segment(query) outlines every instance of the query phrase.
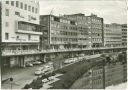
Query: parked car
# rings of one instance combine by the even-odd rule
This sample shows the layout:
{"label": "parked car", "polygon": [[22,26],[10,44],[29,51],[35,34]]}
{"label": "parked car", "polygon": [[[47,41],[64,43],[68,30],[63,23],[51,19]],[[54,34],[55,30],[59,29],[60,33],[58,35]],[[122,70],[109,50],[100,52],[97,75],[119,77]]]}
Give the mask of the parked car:
{"label": "parked car", "polygon": [[42,63],[43,62],[37,61],[33,61],[32,64],[34,65],[38,65]]}
{"label": "parked car", "polygon": [[53,66],[53,62],[48,62],[49,67],[50,66]]}
{"label": "parked car", "polygon": [[71,62],[69,60],[65,60],[64,63],[65,64],[69,64]]}
{"label": "parked car", "polygon": [[53,70],[53,66],[47,65],[44,66],[43,74],[45,74],[52,73],[54,69]]}
{"label": "parked car", "polygon": [[71,58],[64,61],[65,64],[73,63],[77,60],[73,58]]}
{"label": "parked car", "polygon": [[43,74],[44,67],[40,67],[42,68],[38,68],[35,72],[35,75],[39,75]]}
{"label": "parked car", "polygon": [[28,62],[24,65],[28,67],[33,67],[33,64],[29,62]]}

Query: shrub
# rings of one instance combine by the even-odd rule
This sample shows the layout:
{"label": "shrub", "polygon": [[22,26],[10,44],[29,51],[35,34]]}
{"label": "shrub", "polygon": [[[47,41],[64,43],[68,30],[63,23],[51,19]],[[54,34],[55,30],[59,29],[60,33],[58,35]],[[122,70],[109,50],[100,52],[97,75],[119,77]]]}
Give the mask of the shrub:
{"label": "shrub", "polygon": [[26,84],[23,89],[27,89],[31,88],[29,84]]}
{"label": "shrub", "polygon": [[43,85],[41,78],[37,78],[37,80],[33,80],[31,84],[30,85],[32,89],[38,89],[42,87]]}
{"label": "shrub", "polygon": [[[67,72],[62,76],[60,78],[61,80],[56,82],[52,84],[54,86],[50,89],[66,89],[70,88],[71,85],[79,78],[85,73],[86,73],[88,69],[96,65],[98,65],[96,64],[100,62],[99,61],[97,62],[94,60],[89,61],[91,62],[86,62],[84,61],[78,62],[63,68],[57,71],[58,72],[65,72],[63,71]],[[97,57],[96,59],[98,59]]]}

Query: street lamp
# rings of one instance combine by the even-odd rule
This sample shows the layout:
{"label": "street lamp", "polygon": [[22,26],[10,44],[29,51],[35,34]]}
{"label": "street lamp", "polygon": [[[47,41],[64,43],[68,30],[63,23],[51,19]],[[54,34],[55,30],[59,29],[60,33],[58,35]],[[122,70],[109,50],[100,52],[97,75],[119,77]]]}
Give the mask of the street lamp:
{"label": "street lamp", "polygon": [[18,39],[16,40],[20,40],[20,52],[22,52],[21,49],[22,51],[21,44],[23,39]]}

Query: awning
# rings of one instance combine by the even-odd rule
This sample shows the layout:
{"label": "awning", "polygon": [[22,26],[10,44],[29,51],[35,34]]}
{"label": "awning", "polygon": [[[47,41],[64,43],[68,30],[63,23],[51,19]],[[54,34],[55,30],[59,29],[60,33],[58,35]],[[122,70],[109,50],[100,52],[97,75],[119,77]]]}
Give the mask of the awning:
{"label": "awning", "polygon": [[32,23],[24,21],[18,21],[18,23],[22,23],[26,24],[33,25],[40,27],[45,27],[45,25],[43,25]]}

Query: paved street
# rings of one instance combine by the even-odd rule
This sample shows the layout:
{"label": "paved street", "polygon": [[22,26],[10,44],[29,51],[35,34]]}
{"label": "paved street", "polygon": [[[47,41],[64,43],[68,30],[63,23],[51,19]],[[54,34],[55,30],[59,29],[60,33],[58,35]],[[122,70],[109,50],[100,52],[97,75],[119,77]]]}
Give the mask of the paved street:
{"label": "paved street", "polygon": [[[3,79],[10,78],[8,77],[13,77],[14,78],[14,82],[12,83],[12,87],[13,89],[22,88],[26,85],[25,84],[29,83],[35,78],[36,78],[38,77],[34,75],[34,73],[36,69],[45,65],[47,64],[42,64],[44,65],[37,65],[33,67],[19,68],[21,69],[12,70],[11,72],[7,72],[3,75],[2,76]],[[2,88],[6,89],[11,88],[11,82],[7,81],[3,84],[2,83]],[[85,56],[84,57],[88,59],[93,58],[95,58],[101,55],[99,54],[95,55]],[[64,65],[66,66],[71,65],[69,64]],[[58,63],[60,61],[62,63],[60,59],[59,61],[58,59]],[[74,63],[70,63],[72,64]],[[64,67],[63,65],[62,67]]]}
{"label": "paved street", "polygon": [[[37,76],[34,75],[35,70],[40,67],[44,65],[38,65],[40,66],[28,67],[24,68],[13,71],[10,75],[10,73],[6,73],[6,75],[2,75],[2,78],[8,78],[12,76],[14,79],[14,83],[13,81],[12,87],[13,89],[20,88],[24,87],[25,84],[30,83],[33,79],[37,77]],[[2,88],[7,89],[9,89],[11,87],[11,83],[9,81],[5,82],[3,85],[2,83]]]}

